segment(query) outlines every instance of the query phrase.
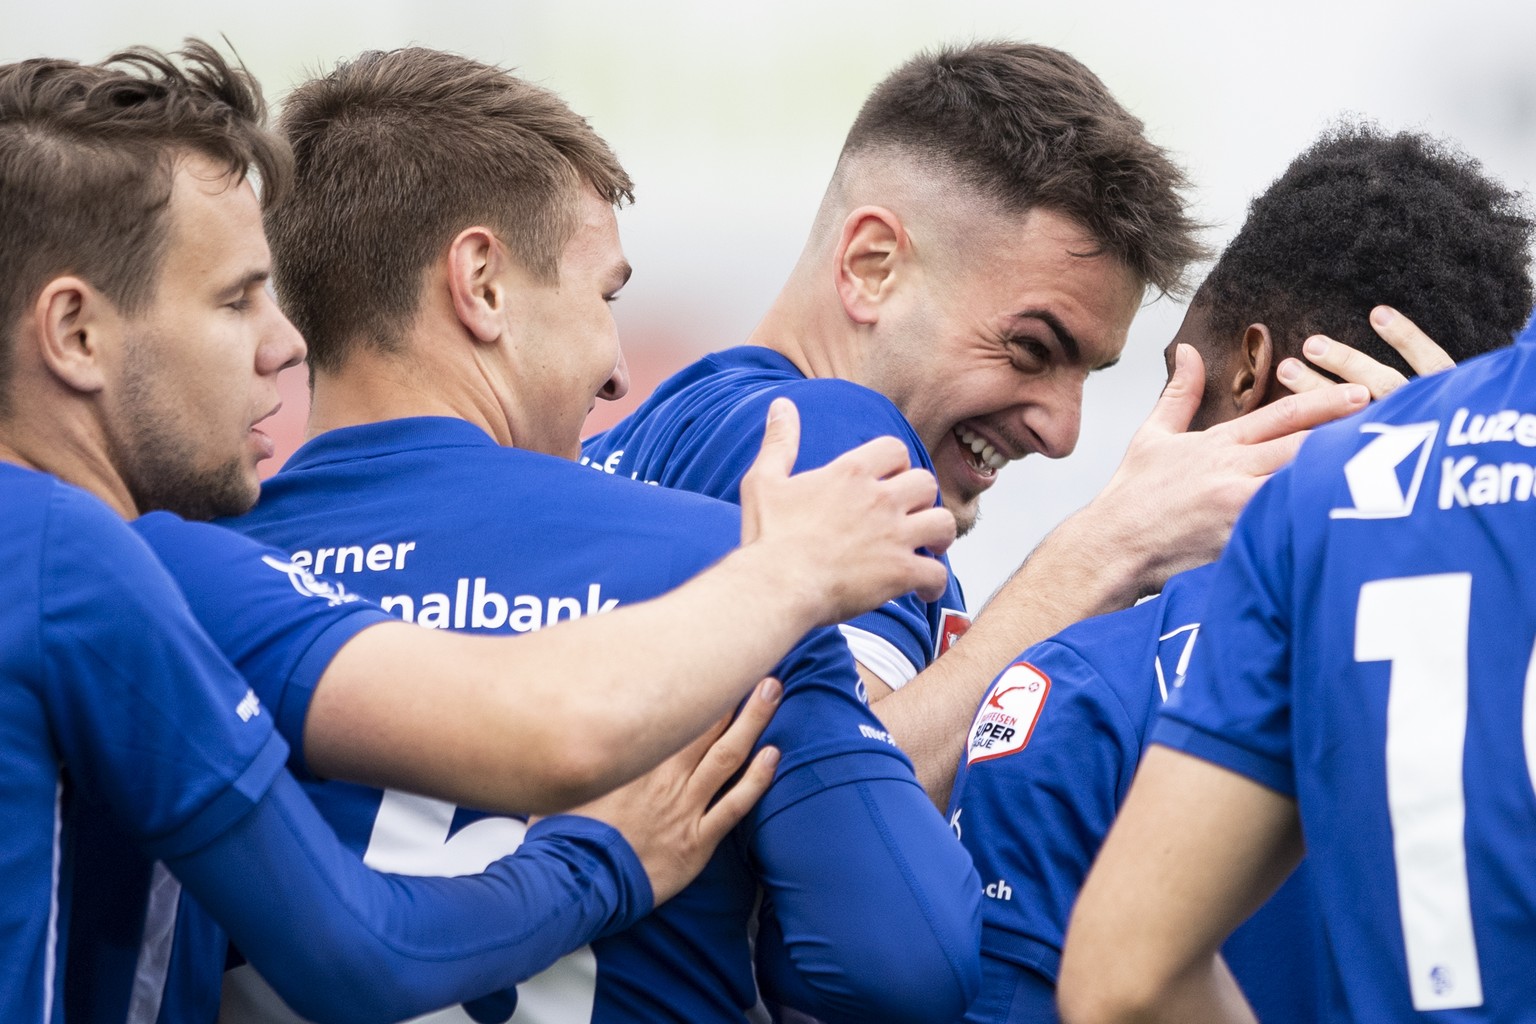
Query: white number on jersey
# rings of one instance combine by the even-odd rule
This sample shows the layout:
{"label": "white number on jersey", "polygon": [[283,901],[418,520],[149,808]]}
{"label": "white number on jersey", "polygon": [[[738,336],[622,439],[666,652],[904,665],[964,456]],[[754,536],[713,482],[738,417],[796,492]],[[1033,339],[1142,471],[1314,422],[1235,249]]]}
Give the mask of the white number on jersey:
{"label": "white number on jersey", "polygon": [[[526,835],[527,825],[518,819],[492,816],[476,820],[450,836],[456,806],[442,801],[386,789],[382,797],[363,862],[377,871],[420,876],[453,876],[479,873],[494,861],[515,851]],[[591,949],[583,947],[561,959],[541,973],[518,987],[518,1005],[511,1024],[589,1024],[595,1003],[596,965]],[[302,1019],[295,1016],[249,967],[243,967],[227,980],[219,1024],[301,1024]],[[458,1006],[415,1019],[414,1024],[472,1024],[472,1019]]]}
{"label": "white number on jersey", "polygon": [[[1413,1006],[1421,1012],[1483,1005],[1480,967],[1473,929],[1466,859],[1463,761],[1468,715],[1468,644],[1472,577],[1467,572],[1379,580],[1362,585],[1357,610],[1355,660],[1391,662],[1386,724],[1386,783],[1400,913]],[[1527,768],[1536,787],[1536,709],[1531,678],[1536,672],[1535,650],[1526,674],[1522,713]]]}

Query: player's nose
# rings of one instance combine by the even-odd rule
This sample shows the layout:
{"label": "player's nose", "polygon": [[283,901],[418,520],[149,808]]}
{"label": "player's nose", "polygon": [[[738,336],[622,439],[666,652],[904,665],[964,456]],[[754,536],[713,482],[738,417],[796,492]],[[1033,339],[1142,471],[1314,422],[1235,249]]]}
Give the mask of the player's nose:
{"label": "player's nose", "polygon": [[1049,391],[1026,412],[1026,423],[1045,445],[1043,453],[1050,458],[1062,458],[1073,453],[1080,435],[1083,391],[1086,374],[1076,372],[1055,374],[1047,384]]}
{"label": "player's nose", "polygon": [[301,334],[273,302],[268,323],[258,350],[257,360],[259,372],[264,375],[276,373],[302,362],[307,354],[307,346]]}
{"label": "player's nose", "polygon": [[621,349],[613,372],[598,394],[600,398],[611,401],[623,398],[628,392],[630,385],[630,380],[626,360]]}

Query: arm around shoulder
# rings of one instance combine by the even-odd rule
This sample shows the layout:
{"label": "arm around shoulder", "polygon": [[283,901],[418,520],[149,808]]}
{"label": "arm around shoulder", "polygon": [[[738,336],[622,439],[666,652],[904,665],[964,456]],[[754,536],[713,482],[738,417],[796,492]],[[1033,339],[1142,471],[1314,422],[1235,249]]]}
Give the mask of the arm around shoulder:
{"label": "arm around shoulder", "polygon": [[651,909],[651,890],[635,854],[613,829],[586,819],[554,818],[535,825],[520,852],[492,864],[484,874],[460,878],[408,878],[375,873],[344,849],[290,777],[283,775],[242,820],[199,850],[167,859],[167,866],[228,931],[233,941],[295,1010],[323,1024],[366,1024],[398,1020],[511,987],[601,934],[628,925]]}

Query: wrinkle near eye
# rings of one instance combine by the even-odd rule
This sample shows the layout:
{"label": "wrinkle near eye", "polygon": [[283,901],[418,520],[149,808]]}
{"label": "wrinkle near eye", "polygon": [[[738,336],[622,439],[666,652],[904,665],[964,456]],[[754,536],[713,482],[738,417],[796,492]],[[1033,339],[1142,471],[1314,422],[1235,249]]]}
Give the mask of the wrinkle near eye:
{"label": "wrinkle near eye", "polygon": [[1002,338],[1002,343],[1016,362],[1022,363],[1021,369],[1031,372],[1043,370],[1051,364],[1054,354],[1049,345],[1033,337],[1015,335]]}

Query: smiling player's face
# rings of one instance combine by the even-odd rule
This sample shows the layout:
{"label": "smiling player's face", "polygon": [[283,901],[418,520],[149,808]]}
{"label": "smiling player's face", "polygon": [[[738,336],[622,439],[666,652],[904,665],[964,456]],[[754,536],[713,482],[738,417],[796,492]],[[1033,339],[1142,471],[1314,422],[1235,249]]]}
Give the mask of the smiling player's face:
{"label": "smiling player's face", "polygon": [[581,427],[597,399],[614,400],[628,392],[628,376],[611,307],[632,271],[622,251],[614,208],[590,190],[583,190],[577,204],[578,225],[561,253],[556,281],[523,283],[517,302],[517,353],[521,411],[513,414],[512,434],[518,447],[568,458],[579,456]]}
{"label": "smiling player's face", "polygon": [[1072,219],[1038,209],[1013,220],[1005,227],[968,240],[964,252],[930,255],[943,263],[942,271],[927,270],[920,282],[921,295],[903,317],[890,346],[881,352],[884,378],[875,386],[894,400],[915,428],[932,457],[944,502],[963,532],[975,523],[981,494],[994,483],[1000,468],[1033,452],[1057,459],[1073,451],[1079,434],[1083,384],[1088,374],[1117,361],[1144,290],[1141,283],[1121,261],[1106,255],[1079,256],[1096,248]]}

